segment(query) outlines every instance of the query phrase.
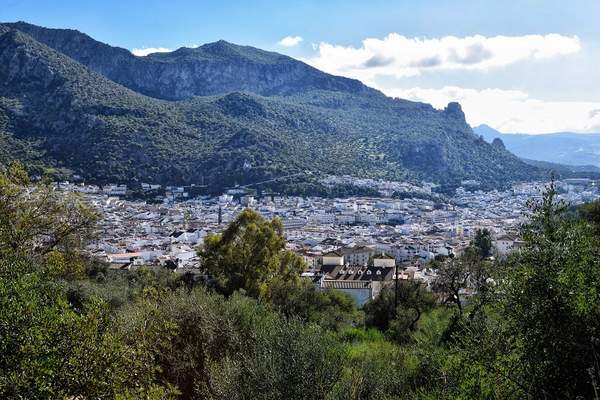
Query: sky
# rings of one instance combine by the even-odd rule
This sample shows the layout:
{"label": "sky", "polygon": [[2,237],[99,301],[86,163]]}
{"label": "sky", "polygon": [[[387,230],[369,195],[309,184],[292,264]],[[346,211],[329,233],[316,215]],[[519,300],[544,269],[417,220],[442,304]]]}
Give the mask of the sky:
{"label": "sky", "polygon": [[469,123],[473,126],[485,123],[501,131],[539,134],[562,131],[588,133],[600,131],[600,0],[367,0],[243,1],[161,0],[0,0],[0,22],[11,22],[20,20],[49,27],[78,29],[103,42],[128,49],[140,56],[155,51],[170,51],[183,46],[192,47],[221,39],[287,54],[329,73],[358,79],[390,96],[426,102],[442,109],[450,101],[460,101]]}

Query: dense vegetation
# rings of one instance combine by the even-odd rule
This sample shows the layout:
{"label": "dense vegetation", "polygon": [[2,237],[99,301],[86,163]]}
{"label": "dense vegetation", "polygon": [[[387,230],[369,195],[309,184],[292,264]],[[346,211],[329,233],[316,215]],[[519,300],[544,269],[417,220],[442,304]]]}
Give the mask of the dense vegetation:
{"label": "dense vegetation", "polygon": [[[390,98],[355,81],[328,75],[288,57],[223,42],[151,57],[135,57],[125,50],[112,48],[74,31],[35,29],[28,25],[0,25],[0,163],[15,159],[25,160],[34,174],[49,172],[59,175],[71,172],[92,181],[129,183],[144,182],[171,184],[187,183],[208,184],[215,192],[235,184],[266,182],[261,187],[296,193],[320,194],[325,190],[313,181],[324,174],[404,180],[424,179],[447,184],[459,184],[462,179],[475,179],[490,189],[512,181],[546,176],[542,169],[525,164],[501,147],[488,144],[472,133],[458,104],[450,104],[443,112],[425,104]],[[184,95],[182,101],[168,101],[154,92],[166,89],[149,87],[166,81],[174,76],[201,88]],[[141,90],[140,85],[114,78],[109,72],[131,64],[141,69],[122,75],[144,80],[147,90]],[[230,68],[255,72],[229,74]],[[200,62],[196,74],[185,69]],[[13,28],[19,28],[35,36],[39,41]]]}
{"label": "dense vegetation", "polygon": [[[358,311],[349,296],[333,291],[320,292],[310,284],[289,276],[302,261],[284,249],[278,221],[268,222],[247,210],[223,234],[210,237],[199,252],[214,278],[200,280],[151,267],[128,272],[108,270],[106,266],[85,258],[80,251],[99,216],[85,205],[82,198],[55,193],[46,183],[32,185],[22,167],[14,164],[0,174],[0,398],[225,399],[449,399],[598,398],[600,372],[598,361],[600,318],[600,238],[598,234],[598,203],[584,208],[578,215],[566,215],[551,186],[540,203],[532,203],[530,223],[523,227],[524,248],[503,263],[489,258],[489,233],[481,230],[463,257],[436,261],[439,273],[435,295],[418,284],[409,282],[385,290],[382,296]],[[467,284],[478,292],[469,298],[459,298]]]}

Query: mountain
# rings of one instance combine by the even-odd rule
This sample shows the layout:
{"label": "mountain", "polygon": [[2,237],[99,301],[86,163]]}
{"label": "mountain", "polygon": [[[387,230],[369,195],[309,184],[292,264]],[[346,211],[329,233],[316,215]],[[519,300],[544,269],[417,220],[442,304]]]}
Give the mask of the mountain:
{"label": "mountain", "polygon": [[481,125],[474,128],[475,133],[482,136],[486,141],[491,142],[496,138],[500,138],[508,150],[521,158],[562,164],[581,167],[585,169],[592,169],[600,167],[600,133],[581,134],[565,132],[537,135],[517,133],[511,134],[502,133],[486,125]]}
{"label": "mountain", "polygon": [[23,21],[4,26],[26,33],[38,41],[66,55],[115,82],[145,95],[168,100],[182,100],[197,96],[224,94],[236,91],[244,91],[267,96],[279,94],[303,93],[308,89],[317,89],[384,96],[382,94],[365,86],[356,80],[329,75],[287,56],[247,46],[239,46],[222,40],[195,48],[183,48],[167,53],[156,53],[143,57],[137,57],[125,49],[109,46],[75,30],[51,29],[28,24]]}
{"label": "mountain", "polygon": [[521,159],[528,164],[549,171],[554,174],[560,176],[566,176],[574,178],[579,177],[586,177],[596,179],[600,179],[600,168],[592,165],[574,165],[560,164],[544,161],[525,159]]}
{"label": "mountain", "polygon": [[216,189],[233,185],[260,182],[290,176],[282,190],[313,190],[315,177],[328,174],[403,180],[425,179],[442,183],[455,183],[465,179],[479,180],[489,187],[512,181],[544,176],[544,169],[525,164],[502,146],[489,144],[475,135],[466,123],[460,105],[451,102],[445,110],[437,110],[426,104],[390,98],[353,80],[332,76],[286,56],[221,41],[192,49],[183,48],[170,53],[136,57],[126,50],[105,45],[77,31],[48,29],[22,23],[0,25],[0,138],[1,144],[0,161],[18,157],[41,169],[69,170],[95,182],[154,182],[168,184],[205,183]]}

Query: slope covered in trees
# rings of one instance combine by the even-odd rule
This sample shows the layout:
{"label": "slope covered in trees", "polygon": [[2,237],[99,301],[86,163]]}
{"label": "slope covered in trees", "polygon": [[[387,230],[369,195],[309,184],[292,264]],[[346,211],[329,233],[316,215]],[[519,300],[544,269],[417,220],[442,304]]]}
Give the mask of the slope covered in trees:
{"label": "slope covered in trees", "polygon": [[[27,160],[29,165],[71,171],[95,182],[207,183],[216,190],[238,183],[253,183],[293,175],[296,189],[322,175],[343,172],[353,176],[405,180],[423,179],[447,183],[468,179],[478,180],[490,187],[518,180],[546,176],[542,169],[525,164],[501,147],[490,145],[473,134],[458,104],[451,104],[444,110],[436,110],[429,105],[390,98],[355,81],[328,75],[290,58],[256,49],[219,42],[194,49],[182,49],[171,53],[139,58],[122,49],[112,48],[75,31],[52,30],[21,24],[0,25],[0,138],[6,151],[0,152],[1,162],[16,158]],[[147,79],[147,85],[158,85],[170,76],[178,82],[184,77],[200,88],[176,97],[177,89],[166,81],[172,97],[150,93],[164,90],[155,86],[142,91],[138,85],[112,76],[126,64],[134,66],[126,75]],[[138,63],[194,70],[157,76],[135,69]],[[197,62],[211,64],[210,74],[200,67],[189,67]],[[203,78],[216,87],[207,90]],[[288,65],[301,72],[285,72]],[[259,66],[265,71],[251,73]],[[97,65],[102,60],[110,66]],[[166,101],[177,97],[183,101]]]}

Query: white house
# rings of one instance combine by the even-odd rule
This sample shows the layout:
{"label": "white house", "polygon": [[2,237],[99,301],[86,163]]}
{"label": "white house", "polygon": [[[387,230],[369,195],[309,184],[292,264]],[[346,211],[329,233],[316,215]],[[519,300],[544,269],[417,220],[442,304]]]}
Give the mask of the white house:
{"label": "white house", "polygon": [[394,267],[396,266],[396,262],[395,258],[389,255],[383,254],[375,257],[374,256],[373,262],[373,266],[376,267]]}
{"label": "white house", "polygon": [[344,256],[338,252],[332,252],[334,251],[330,252],[329,252],[322,255],[322,263],[320,263],[324,266],[329,266],[344,265]]}
{"label": "white house", "polygon": [[357,246],[355,247],[347,247],[340,250],[339,252],[344,255],[344,263],[352,265],[359,265],[366,266],[371,256],[375,253],[375,249],[365,246]]}
{"label": "white house", "polygon": [[513,235],[505,234],[498,237],[493,241],[493,245],[495,248],[499,257],[505,257],[511,253],[517,250],[522,246],[523,242]]}

